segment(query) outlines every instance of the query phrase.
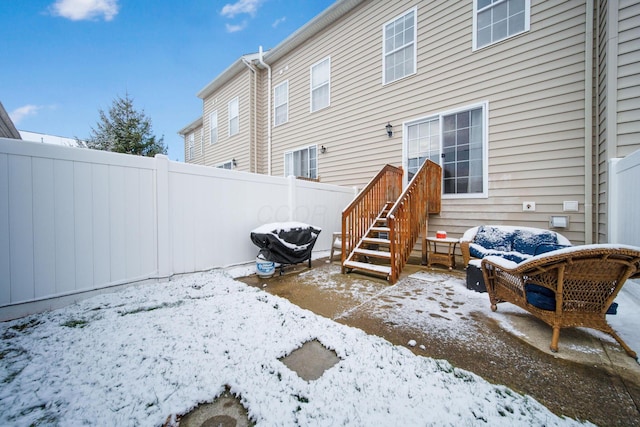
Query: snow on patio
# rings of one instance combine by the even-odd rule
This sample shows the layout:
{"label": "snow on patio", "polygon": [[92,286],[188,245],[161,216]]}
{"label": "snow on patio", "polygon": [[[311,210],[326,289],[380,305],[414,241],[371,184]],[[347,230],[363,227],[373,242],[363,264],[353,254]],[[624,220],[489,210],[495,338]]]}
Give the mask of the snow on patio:
{"label": "snow on patio", "polygon": [[[490,384],[475,374],[452,367],[448,362],[414,355],[407,349],[304,310],[286,300],[240,283],[221,270],[184,277],[165,283],[134,286],[115,293],[98,296],[60,310],[0,324],[0,424],[20,425],[43,424],[78,425],[161,425],[170,417],[187,412],[201,402],[210,402],[228,388],[240,397],[251,419],[259,425],[550,425],[579,425],[573,420],[558,417],[530,397],[517,394],[506,387]],[[314,338],[336,353],[341,360],[315,381],[304,381],[278,360]],[[482,300],[486,305],[486,295],[479,294],[477,301],[470,294],[466,304],[441,308],[455,316],[463,316]],[[391,293],[388,307],[379,306],[397,323],[414,308],[395,309]]]}

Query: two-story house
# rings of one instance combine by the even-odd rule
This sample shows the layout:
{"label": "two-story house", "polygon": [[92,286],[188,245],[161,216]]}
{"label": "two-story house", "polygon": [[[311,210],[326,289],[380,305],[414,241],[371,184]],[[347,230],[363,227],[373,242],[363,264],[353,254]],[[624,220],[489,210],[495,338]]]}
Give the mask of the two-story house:
{"label": "two-story house", "polygon": [[460,234],[470,227],[486,223],[521,224],[548,229],[550,215],[567,215],[570,227],[560,231],[576,244],[607,241],[607,160],[625,156],[640,148],[640,3],[630,0],[473,0],[387,1],[339,0],[271,50],[241,57],[198,92],[204,114],[178,132],[184,136],[186,162],[279,176],[294,175],[342,185],[363,187],[385,163],[402,166],[407,181],[426,158],[441,164],[443,171],[441,214],[430,218],[430,227]]}

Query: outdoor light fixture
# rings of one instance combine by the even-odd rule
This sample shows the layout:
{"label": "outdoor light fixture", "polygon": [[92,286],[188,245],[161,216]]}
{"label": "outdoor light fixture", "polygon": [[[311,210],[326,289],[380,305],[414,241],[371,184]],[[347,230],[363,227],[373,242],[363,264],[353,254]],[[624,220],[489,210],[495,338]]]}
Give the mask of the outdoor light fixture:
{"label": "outdoor light fixture", "polygon": [[235,158],[234,159],[233,157],[232,162],[233,167],[237,167],[237,162]]}
{"label": "outdoor light fixture", "polygon": [[388,135],[388,137],[392,137],[393,133],[393,127],[388,121],[388,123],[385,128]]}
{"label": "outdoor light fixture", "polygon": [[321,145],[321,153],[324,153],[322,154],[326,153],[327,149],[324,145]]}

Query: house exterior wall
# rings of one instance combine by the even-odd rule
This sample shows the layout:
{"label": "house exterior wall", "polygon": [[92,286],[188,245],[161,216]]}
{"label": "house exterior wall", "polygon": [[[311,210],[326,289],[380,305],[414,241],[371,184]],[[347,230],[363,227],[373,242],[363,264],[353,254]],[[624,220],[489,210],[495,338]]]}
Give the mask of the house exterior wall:
{"label": "house exterior wall", "polygon": [[[202,146],[197,149],[198,153],[190,163],[212,166],[216,166],[236,160],[236,165],[234,169],[253,172],[255,163],[253,146],[255,125],[253,119],[255,115],[254,98],[254,78],[251,70],[247,66],[223,86],[203,98],[202,135]],[[237,133],[229,136],[229,102],[238,99],[239,117],[239,129]],[[211,139],[211,116],[212,112],[217,112],[218,140],[212,144]],[[189,137],[185,135],[185,145]]]}
{"label": "house exterior wall", "polygon": [[597,3],[597,71],[596,77],[599,88],[597,92],[597,152],[598,156],[597,183],[598,204],[597,208],[598,242],[607,242],[608,216],[609,159],[626,157],[640,148],[640,4],[631,0],[604,0]]}
{"label": "house exterior wall", "polygon": [[[548,227],[549,215],[562,213],[562,201],[571,200],[584,204],[585,30],[585,2],[533,2],[531,9],[531,29],[526,33],[472,52],[472,3],[451,1],[383,2],[364,3],[273,64],[273,87],[285,80],[289,82],[289,122],[273,129],[273,175],[284,174],[284,152],[313,144],[326,147],[328,152],[318,155],[318,173],[323,182],[362,187],[386,163],[403,164],[404,142],[404,123],[435,114],[481,103],[488,104],[489,197],[445,199],[441,215],[430,218],[430,228],[443,228],[455,235],[478,223],[496,222]],[[382,84],[382,25],[417,6],[417,73],[387,85]],[[311,113],[309,105],[309,66],[327,57],[331,58],[331,86],[330,107]],[[584,212],[571,214],[571,229],[566,233],[574,242],[584,241]],[[522,212],[523,201],[536,201],[536,212]],[[388,121],[393,124],[394,137],[388,138],[384,128]]]}
{"label": "house exterior wall", "polygon": [[640,104],[639,100],[640,94],[640,3],[634,0],[619,0],[618,27],[617,90],[617,150],[616,157],[625,157],[640,148]]}
{"label": "house exterior wall", "polygon": [[[638,104],[638,6],[629,1],[572,0],[563,2],[530,1],[530,30],[474,51],[473,46],[473,3],[451,0],[344,3],[354,6],[297,46],[264,57],[271,68],[271,85],[265,68],[259,72],[257,172],[284,175],[284,152],[315,145],[318,149],[318,175],[322,182],[363,187],[386,162],[407,168],[407,126],[417,120],[473,106],[485,107],[485,190],[481,195],[444,195],[441,214],[430,217],[429,229],[446,229],[454,238],[468,228],[482,223],[521,224],[548,229],[550,215],[569,215],[570,228],[558,230],[576,244],[592,241],[594,217],[599,240],[606,239],[606,159],[637,150]],[[383,85],[383,26],[412,9],[416,10],[417,72],[394,82]],[[330,105],[318,111],[310,112],[310,66],[330,57]],[[289,121],[273,127],[273,89],[285,80],[289,86]],[[564,212],[563,201],[578,201],[578,212]],[[536,202],[535,211],[523,211],[523,202]],[[393,124],[393,137],[386,136],[385,124]],[[594,195],[597,216],[591,212]],[[614,62],[610,61],[614,41]],[[612,21],[616,22],[612,41]],[[618,88],[611,97],[612,85]]]}

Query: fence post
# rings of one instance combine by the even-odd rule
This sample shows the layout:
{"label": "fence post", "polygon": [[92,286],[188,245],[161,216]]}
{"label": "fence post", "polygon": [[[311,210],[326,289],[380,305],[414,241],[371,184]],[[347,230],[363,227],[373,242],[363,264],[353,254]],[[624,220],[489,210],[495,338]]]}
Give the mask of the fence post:
{"label": "fence post", "polygon": [[156,163],[156,213],[157,235],[157,263],[158,277],[169,277],[173,273],[171,253],[171,240],[170,229],[169,206],[170,199],[169,194],[169,161],[166,155],[157,154],[155,157]]}
{"label": "fence post", "polygon": [[288,181],[288,193],[289,221],[295,221],[295,214],[297,206],[296,193],[296,178],[294,175],[290,175],[287,177]]}
{"label": "fence post", "polygon": [[613,158],[609,160],[608,169],[608,179],[609,183],[607,191],[608,193],[608,203],[607,222],[608,226],[607,235],[607,243],[619,243],[619,239],[617,226],[618,208],[619,204],[618,197],[618,179],[619,181],[617,166],[620,159],[618,158]]}

